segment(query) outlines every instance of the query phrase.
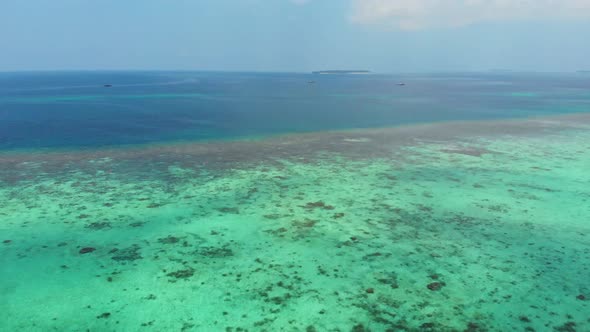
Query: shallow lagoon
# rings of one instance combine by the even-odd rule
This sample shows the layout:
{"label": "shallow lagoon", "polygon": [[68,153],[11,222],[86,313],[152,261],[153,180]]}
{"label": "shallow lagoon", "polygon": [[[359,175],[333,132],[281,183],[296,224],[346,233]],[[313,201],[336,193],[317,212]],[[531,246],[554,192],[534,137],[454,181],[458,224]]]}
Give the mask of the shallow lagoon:
{"label": "shallow lagoon", "polygon": [[443,123],[365,130],[325,132],[280,136],[261,140],[171,144],[67,152],[5,152],[0,155],[0,235],[0,330],[13,331],[496,331],[590,331],[590,171],[590,116],[579,115],[527,120]]}

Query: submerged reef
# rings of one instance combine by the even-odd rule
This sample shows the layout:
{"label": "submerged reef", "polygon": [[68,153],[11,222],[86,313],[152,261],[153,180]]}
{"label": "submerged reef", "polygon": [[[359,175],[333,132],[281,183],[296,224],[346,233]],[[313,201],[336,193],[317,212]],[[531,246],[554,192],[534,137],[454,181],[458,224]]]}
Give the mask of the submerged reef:
{"label": "submerged reef", "polygon": [[590,172],[590,121],[575,120],[533,120],[505,123],[427,125],[420,127],[296,135],[249,142],[192,143],[108,150],[0,155],[0,211],[3,242],[0,246],[0,330],[13,331],[138,331],[472,331],[588,331],[590,250]]}
{"label": "submerged reef", "polygon": [[97,248],[89,247],[84,247],[79,250],[80,255],[81,254],[85,254],[94,252],[96,249]]}
{"label": "submerged reef", "polygon": [[114,248],[108,253],[113,254],[111,258],[116,261],[122,262],[133,261],[138,260],[143,258],[140,253],[140,245],[134,244],[130,246],[122,249]]}

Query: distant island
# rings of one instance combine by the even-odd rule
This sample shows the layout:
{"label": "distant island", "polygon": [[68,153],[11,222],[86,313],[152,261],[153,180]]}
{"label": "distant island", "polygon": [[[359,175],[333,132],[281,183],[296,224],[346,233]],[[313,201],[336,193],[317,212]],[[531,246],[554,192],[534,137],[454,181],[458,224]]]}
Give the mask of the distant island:
{"label": "distant island", "polygon": [[371,72],[367,70],[325,70],[323,71],[313,71],[312,74],[368,74]]}

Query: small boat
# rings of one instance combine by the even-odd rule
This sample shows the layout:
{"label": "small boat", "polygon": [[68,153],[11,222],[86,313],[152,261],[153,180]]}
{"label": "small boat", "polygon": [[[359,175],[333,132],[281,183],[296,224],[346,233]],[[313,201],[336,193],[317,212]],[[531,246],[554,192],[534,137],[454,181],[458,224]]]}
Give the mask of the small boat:
{"label": "small boat", "polygon": [[110,84],[105,84],[102,86],[108,88],[111,87],[113,86]]}
{"label": "small boat", "polygon": [[401,83],[397,83],[398,86],[405,86],[406,84],[402,82]]}
{"label": "small boat", "polygon": [[309,84],[313,84],[316,82],[312,80],[313,81],[308,81]]}

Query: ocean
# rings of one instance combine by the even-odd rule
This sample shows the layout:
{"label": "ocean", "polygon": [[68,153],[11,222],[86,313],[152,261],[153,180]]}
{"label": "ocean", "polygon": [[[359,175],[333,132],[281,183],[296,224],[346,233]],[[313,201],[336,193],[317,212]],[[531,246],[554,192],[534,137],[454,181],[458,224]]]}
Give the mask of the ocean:
{"label": "ocean", "polygon": [[0,149],[71,148],[84,148],[179,141],[235,139],[290,133],[346,129],[384,127],[407,124],[460,120],[481,120],[557,114],[586,111],[590,101],[588,89],[589,76],[581,74],[513,74],[507,73],[485,74],[393,75],[328,75],[292,74],[157,72],[48,72],[44,73],[0,73]]}
{"label": "ocean", "polygon": [[590,76],[583,74],[486,73],[371,75],[322,75],[285,73],[145,72],[35,72],[0,74],[0,331],[537,331],[590,331],[590,119]]}

